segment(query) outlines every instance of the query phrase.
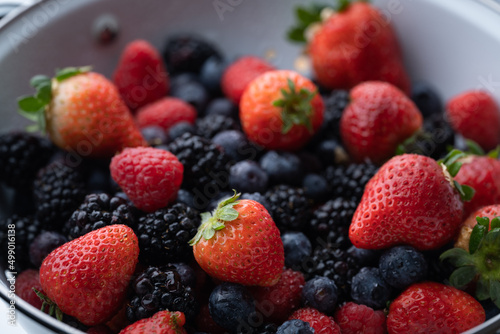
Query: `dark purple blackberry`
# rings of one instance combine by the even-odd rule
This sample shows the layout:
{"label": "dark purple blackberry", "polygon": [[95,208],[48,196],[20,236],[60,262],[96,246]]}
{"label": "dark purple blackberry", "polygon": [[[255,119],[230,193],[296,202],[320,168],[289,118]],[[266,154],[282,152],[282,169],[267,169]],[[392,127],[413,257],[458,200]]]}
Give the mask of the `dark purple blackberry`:
{"label": "dark purple blackberry", "polygon": [[324,204],[313,211],[312,219],[308,223],[309,225],[306,231],[314,245],[322,245],[329,244],[337,248],[348,249],[352,245],[348,236],[348,230],[357,205],[355,201],[350,200],[339,197],[333,200],[329,200]]}
{"label": "dark purple blackberry", "polygon": [[88,194],[83,202],[73,213],[65,225],[65,231],[71,239],[77,238],[94,230],[107,226],[115,224],[123,224],[135,229],[136,223],[135,218],[130,204],[123,198],[116,196],[111,196],[105,193],[100,193],[96,194]]}
{"label": "dark purple blackberry", "polygon": [[40,170],[34,183],[34,196],[36,208],[36,216],[44,228],[48,230],[59,230],[71,216],[74,210],[78,207],[85,197],[85,186],[82,175],[75,169],[68,166],[60,161],[55,161]]}
{"label": "dark purple blackberry", "polygon": [[51,143],[48,140],[36,137],[26,133],[14,132],[0,135],[0,181],[13,188],[31,187],[35,178],[37,171],[41,168],[46,165],[55,150]]}
{"label": "dark purple blackberry", "polygon": [[195,235],[200,224],[200,218],[198,212],[184,204],[177,203],[168,208],[163,208],[148,214],[140,218],[137,227],[136,232],[139,242],[141,262],[157,265],[169,262],[189,262],[192,258],[192,251],[191,247],[188,243]]}
{"label": "dark purple blackberry", "polygon": [[215,114],[213,115],[208,115],[202,118],[197,119],[196,124],[196,134],[202,137],[209,139],[213,138],[217,134],[223,131],[228,130],[240,130],[239,123],[232,118],[227,116]]}
{"label": "dark purple blackberry", "polygon": [[312,140],[312,145],[326,138],[340,140],[340,120],[343,112],[349,103],[349,92],[344,90],[333,90],[333,91],[322,96],[325,107],[324,112],[324,119],[322,125]]}
{"label": "dark purple blackberry", "polygon": [[278,185],[266,192],[265,196],[269,203],[271,216],[281,232],[284,232],[292,230],[301,230],[304,225],[311,219],[311,209],[309,200],[305,196],[302,188],[296,188],[286,185]]}
{"label": "dark purple blackberry", "polygon": [[[29,249],[31,244],[37,235],[39,235],[42,229],[40,223],[32,216],[25,216],[13,215],[8,218],[0,222],[0,248],[3,268],[19,272],[32,266],[29,255]],[[13,255],[15,259],[8,259],[9,249],[12,250],[13,245],[15,246]]]}
{"label": "dark purple blackberry", "polygon": [[163,310],[176,311],[180,311],[184,313],[188,321],[193,321],[198,311],[199,306],[190,287],[183,286],[181,282],[181,278],[174,267],[168,265],[161,267],[149,267],[136,278],[132,283],[132,295],[126,311],[126,315],[129,321],[134,322],[141,319],[150,317],[157,312]]}
{"label": "dark purple blackberry", "polygon": [[163,56],[169,73],[190,72],[198,73],[207,59],[213,56],[220,59],[221,55],[215,46],[200,37],[186,34],[181,34],[170,37],[163,51]]}
{"label": "dark purple blackberry", "polygon": [[333,198],[342,197],[359,203],[363,194],[366,183],[371,179],[378,169],[376,166],[370,163],[364,163],[360,164],[352,164],[345,166],[344,165],[338,166],[330,166],[326,168],[324,175],[330,186]]}

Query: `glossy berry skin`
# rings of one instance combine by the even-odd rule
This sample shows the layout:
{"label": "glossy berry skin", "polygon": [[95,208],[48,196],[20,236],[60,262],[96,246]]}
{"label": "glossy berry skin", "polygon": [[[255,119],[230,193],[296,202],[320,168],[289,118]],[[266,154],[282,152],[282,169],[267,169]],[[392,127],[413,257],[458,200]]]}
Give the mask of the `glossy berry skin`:
{"label": "glossy berry skin", "polygon": [[341,307],[335,314],[335,321],[340,327],[343,334],[356,334],[360,333],[369,334],[383,334],[387,333],[386,326],[386,317],[383,311],[380,310],[376,311],[366,305],[356,304],[352,302],[348,302]]}
{"label": "glossy berry skin", "polygon": [[364,267],[352,278],[351,289],[351,297],[356,303],[363,304],[376,309],[382,309],[390,299],[392,290],[390,286],[385,282],[380,273],[379,268],[368,267]]}
{"label": "glossy berry skin", "polygon": [[91,326],[103,323],[111,317],[123,304],[131,276],[134,272],[138,260],[139,248],[137,238],[132,229],[124,225],[112,225],[91,232],[79,238],[66,243],[53,251],[45,258],[40,269],[40,281],[43,289],[48,297],[65,313],[76,318],[85,325]]}
{"label": "glossy berry skin", "polygon": [[212,143],[222,148],[224,152],[232,161],[236,162],[241,161],[247,159],[252,159],[256,157],[258,152],[258,148],[251,144],[246,137],[241,131],[235,130],[225,130],[218,133],[211,139]]}
{"label": "glossy berry skin", "polygon": [[26,269],[18,274],[15,281],[15,292],[17,296],[32,305],[36,308],[40,310],[42,306],[42,301],[36,294],[33,290],[34,288],[43,293],[39,277],[39,271],[32,269]]}
{"label": "glossy berry skin", "polygon": [[161,57],[157,49],[148,42],[144,40],[136,40],[129,43],[122,52],[121,57],[113,75],[113,80],[127,106],[132,110],[134,110],[153,102],[167,95],[169,88],[169,78]]}
{"label": "glossy berry skin", "polygon": [[402,290],[413,284],[423,280],[427,275],[427,263],[422,253],[419,252],[411,246],[396,246],[384,252],[381,256],[379,262],[379,267],[380,273],[383,278],[388,284],[397,289]]}
{"label": "glossy berry skin", "polygon": [[414,247],[419,250],[427,250],[439,248],[452,240],[457,232],[463,217],[463,203],[458,192],[450,182],[450,175],[444,173],[442,166],[432,159],[424,156],[409,154],[405,154],[394,157],[382,166],[372,179],[367,183],[362,199],[355,212],[349,230],[349,238],[355,247],[370,249],[382,249],[401,244],[406,244]]}
{"label": "glossy berry skin", "polygon": [[158,311],[151,318],[141,319],[121,330],[119,334],[182,334],[186,333],[183,327],[185,323],[185,315],[181,312]]}
{"label": "glossy berry skin", "polygon": [[116,181],[134,204],[138,208],[147,212],[152,212],[165,206],[175,200],[183,178],[183,166],[173,154],[164,150],[153,148],[143,148],[127,149],[112,159],[110,166],[112,179]]}
{"label": "glossy berry skin", "polygon": [[276,333],[277,334],[313,334],[315,333],[311,326],[308,323],[301,320],[293,319],[295,320],[291,320],[285,321],[278,329]]}
{"label": "glossy berry skin", "polygon": [[312,252],[312,246],[310,241],[304,233],[300,232],[290,231],[282,234],[281,237],[283,243],[285,255],[285,263],[286,267],[291,268],[299,268],[306,263],[307,259],[311,256]]}
{"label": "glossy berry skin", "polygon": [[274,67],[259,57],[251,56],[246,56],[237,60],[226,68],[223,74],[221,82],[222,90],[226,97],[234,103],[238,105],[245,90],[250,82],[262,74],[275,69]]}
{"label": "glossy berry skin", "polygon": [[411,98],[424,117],[425,118],[430,117],[428,116],[439,114],[443,112],[443,104],[440,97],[434,88],[427,84],[423,82],[416,82],[412,87],[411,94]]}
{"label": "glossy berry skin", "polygon": [[358,163],[368,159],[377,164],[381,164],[396,153],[396,147],[422,127],[423,118],[416,106],[402,91],[389,83],[377,81],[368,81],[355,86],[350,93],[351,102],[342,114],[340,126],[342,141],[351,158]]}
{"label": "glossy berry skin", "polygon": [[316,78],[321,85],[331,89],[339,88],[349,89],[361,82],[372,80],[386,81],[398,87],[408,95],[410,91],[410,83],[409,78],[403,66],[400,49],[393,28],[376,8],[370,4],[363,2],[354,2],[349,5],[346,10],[336,13],[326,20],[308,45],[308,52],[311,57]]}
{"label": "glossy berry skin", "polygon": [[282,183],[294,185],[299,185],[303,175],[303,168],[299,157],[294,153],[290,152],[268,151],[259,159],[260,165],[269,176],[270,182],[272,184],[282,184]]}
{"label": "glossy berry skin", "polygon": [[321,334],[341,334],[340,328],[335,322],[333,318],[326,315],[313,308],[306,307],[299,309],[292,314],[289,319],[296,319],[301,320],[310,324],[310,326],[314,329],[314,333]]}
{"label": "glossy berry skin", "polygon": [[485,92],[477,90],[470,90],[462,93],[451,98],[446,105],[446,115],[453,129],[465,137],[474,141],[487,151],[494,149],[500,142],[500,110],[492,96]]}
{"label": "glossy berry skin", "polygon": [[255,192],[263,193],[267,189],[268,183],[268,176],[264,170],[254,161],[248,160],[243,160],[233,165],[230,169],[229,180],[229,184],[232,189],[238,189],[239,191],[252,193]]}
{"label": "glossy berry skin", "polygon": [[160,126],[164,131],[168,131],[171,127],[180,122],[187,122],[191,124],[194,124],[197,114],[196,109],[194,107],[178,98],[168,97],[164,97],[139,109],[136,115],[136,121],[140,129],[150,126]]}
{"label": "glossy berry skin", "polygon": [[490,219],[490,224],[489,231],[491,228],[491,221],[496,217],[500,217],[500,204],[495,204],[482,207],[479,209],[473,212],[465,219],[460,228],[459,234],[455,243],[455,247],[459,247],[469,251],[469,243],[472,230],[477,223],[476,217],[485,217]]}
{"label": "glossy berry skin", "polygon": [[41,265],[45,257],[51,252],[68,241],[67,237],[58,232],[54,231],[44,231],[37,236],[32,242],[29,249],[30,260],[32,264],[39,268]]}
{"label": "glossy berry skin", "polygon": [[434,282],[425,282],[412,285],[391,303],[387,320],[388,334],[409,333],[421,334],[428,333],[440,333],[447,334],[464,332],[484,322],[485,318],[485,312],[481,304],[468,294],[453,287]]}
{"label": "glossy berry skin", "polygon": [[337,306],[338,292],[337,286],[336,286],[334,281],[326,277],[315,277],[306,282],[303,289],[302,294],[304,305],[312,307],[323,313],[328,314],[332,314]]}
{"label": "glossy berry skin", "polygon": [[[323,119],[324,105],[315,85],[308,79],[293,71],[284,70],[266,72],[251,82],[245,90],[240,103],[240,118],[243,130],[250,140],[267,149],[296,150],[304,146],[311,137],[321,126]],[[307,117],[310,127],[309,129],[305,124],[293,124],[288,131],[284,131],[283,107],[274,106],[273,103],[284,98],[282,90],[290,92],[289,79],[295,84],[296,91],[304,89],[315,95],[309,102],[311,109]]]}

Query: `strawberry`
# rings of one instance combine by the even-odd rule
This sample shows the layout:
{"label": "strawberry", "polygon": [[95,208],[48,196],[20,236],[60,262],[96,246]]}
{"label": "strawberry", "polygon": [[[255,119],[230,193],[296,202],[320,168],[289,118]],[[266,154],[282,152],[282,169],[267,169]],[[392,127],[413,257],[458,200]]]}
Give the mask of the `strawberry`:
{"label": "strawberry", "polygon": [[183,166],[179,161],[176,156],[169,152],[161,149],[146,147],[139,147],[137,148],[129,148],[112,158],[110,166],[111,176],[118,184],[137,208],[147,212],[152,212],[165,206],[175,200],[179,189],[183,179]]}
{"label": "strawberry", "polygon": [[243,130],[249,139],[267,149],[295,150],[304,146],[321,125],[323,120],[324,105],[322,99],[317,93],[317,87],[308,79],[295,72],[286,70],[267,72],[253,80],[248,86],[244,93],[240,103],[240,117]]}
{"label": "strawberry", "polygon": [[360,83],[349,92],[351,101],[341,116],[340,127],[342,141],[350,156],[354,161],[359,162],[369,159],[379,165],[394,155],[398,146],[422,127],[422,115],[414,104],[402,91],[390,84],[378,81]]}
{"label": "strawberry", "polygon": [[485,321],[485,312],[481,304],[468,294],[453,287],[434,282],[423,282],[414,284],[408,288],[391,303],[387,320],[388,334],[407,333],[421,334],[432,333],[443,333],[441,334],[461,333],[482,323]]}
{"label": "strawberry", "polygon": [[124,225],[110,225],[96,230],[64,244],[53,251],[44,259],[40,269],[40,280],[42,288],[48,298],[57,305],[60,311],[74,317],[87,326],[102,324],[116,313],[123,304],[129,282],[138,261],[139,248],[137,238],[132,229]]}
{"label": "strawberry", "polygon": [[441,247],[453,239],[462,221],[463,213],[463,203],[460,196],[467,199],[473,195],[473,190],[466,186],[462,186],[452,179],[459,167],[456,160],[465,154],[454,150],[441,164],[430,158],[421,155],[407,154],[396,156],[383,165],[366,185],[361,201],[354,214],[349,230],[349,237],[352,243],[358,248],[381,249],[400,244],[408,244],[420,250],[427,250]]}
{"label": "strawberry", "polygon": [[[350,2],[344,0],[336,13],[328,8],[331,14],[327,15],[327,10],[321,13],[315,9],[313,15],[303,15],[307,10],[303,8],[299,8],[299,18],[305,26],[299,27],[298,33],[302,33],[305,29],[310,40],[307,46],[307,51],[311,59],[315,75],[319,83],[326,88],[335,89],[349,89],[364,81],[376,80],[389,82],[401,89],[404,93],[409,94],[410,90],[410,81],[403,65],[400,48],[393,28],[380,11],[370,4],[363,1]],[[314,26],[308,27],[310,17],[315,17],[318,21],[324,17],[324,22],[318,23]]]}
{"label": "strawberry", "polygon": [[492,96],[483,91],[475,90],[471,90],[462,93],[451,98],[446,105],[446,115],[450,124],[454,130],[462,135],[466,138],[470,139],[476,142],[485,150],[491,150],[500,144],[500,111],[498,106]]}
{"label": "strawberry", "polygon": [[113,80],[119,91],[122,98],[131,110],[135,110],[143,106],[153,102],[167,95],[169,88],[169,81],[168,74],[163,63],[161,56],[154,46],[144,40],[136,40],[129,43],[123,51],[119,62],[113,76]]}
{"label": "strawberry", "polygon": [[194,256],[200,267],[212,277],[225,281],[247,285],[272,286],[280,280],[284,265],[284,250],[279,231],[267,210],[258,202],[251,200],[238,200],[240,194],[235,193],[232,197],[221,201],[212,214],[208,213],[202,213],[202,223],[197,233],[190,243],[193,247]]}
{"label": "strawberry", "polygon": [[313,308],[302,308],[297,310],[290,316],[289,320],[296,319],[308,322],[310,326],[314,329],[314,333],[321,334],[340,334],[341,330],[339,326],[335,322],[333,318],[326,315]]}
{"label": "strawberry", "polygon": [[222,90],[226,97],[238,105],[245,90],[249,83],[262,74],[276,69],[274,67],[259,57],[251,56],[246,56],[237,60],[226,68],[221,79],[221,84]]}
{"label": "strawberry", "polygon": [[[485,217],[489,219],[492,219],[496,217],[500,217],[500,204],[496,204],[483,207],[475,211],[468,216],[461,225],[460,232],[457,239],[455,243],[455,247],[459,247],[465,249],[463,250],[469,251],[469,243],[471,234],[473,229],[477,224],[477,217]],[[487,229],[490,230],[491,226]]]}
{"label": "strawberry", "polygon": [[185,324],[185,315],[181,312],[159,311],[150,318],[142,319],[130,325],[118,333],[121,334],[185,334],[186,332],[182,326]]}
{"label": "strawberry", "polygon": [[27,269],[22,272],[17,276],[15,281],[16,293],[18,297],[24,300],[38,309],[41,309],[42,302],[35,292],[34,293],[33,288],[37,289],[38,291],[42,291],[42,289],[39,277],[39,271],[32,269]]}
{"label": "strawberry", "polygon": [[76,152],[79,156],[90,157],[109,157],[126,147],[144,146],[146,143],[134,122],[129,110],[122,100],[115,86],[103,76],[94,72],[88,72],[90,68],[67,68],[58,72],[53,80],[44,76],[34,76],[30,83],[37,89],[37,95],[24,97],[19,100],[20,113],[31,120],[38,122],[40,127],[48,132],[52,141],[58,146],[66,150]]}
{"label": "strawberry", "polygon": [[194,124],[197,114],[196,109],[189,104],[180,99],[171,97],[165,97],[139,109],[136,115],[136,120],[140,129],[149,126],[158,126],[162,128],[166,131],[171,127],[179,122],[187,122],[191,124]]}
{"label": "strawberry", "polygon": [[342,334],[383,334],[387,333],[386,324],[386,317],[383,311],[376,311],[369,307],[364,305],[359,305],[352,302],[348,302],[335,312],[335,321],[340,327]]}

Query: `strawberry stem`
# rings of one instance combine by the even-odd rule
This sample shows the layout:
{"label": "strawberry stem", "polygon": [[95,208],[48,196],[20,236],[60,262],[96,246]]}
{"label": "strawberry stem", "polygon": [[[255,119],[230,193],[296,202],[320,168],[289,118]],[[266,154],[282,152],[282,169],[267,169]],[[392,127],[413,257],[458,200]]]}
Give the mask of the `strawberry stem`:
{"label": "strawberry stem", "polygon": [[55,317],[57,320],[62,321],[63,317],[63,313],[57,305],[45,295],[40,291],[33,287],[32,289],[39,298],[40,298],[42,302],[41,311],[45,313],[45,309],[49,306],[48,314],[51,316]]}
{"label": "strawberry stem", "polygon": [[[452,178],[456,176],[461,168],[462,164],[463,163],[458,160],[467,157],[467,154],[459,150],[455,149],[449,152],[447,156],[437,162],[443,166]],[[463,201],[470,201],[474,195],[475,191],[472,187],[465,185],[459,184],[456,180],[451,180],[452,184],[459,193]]]}

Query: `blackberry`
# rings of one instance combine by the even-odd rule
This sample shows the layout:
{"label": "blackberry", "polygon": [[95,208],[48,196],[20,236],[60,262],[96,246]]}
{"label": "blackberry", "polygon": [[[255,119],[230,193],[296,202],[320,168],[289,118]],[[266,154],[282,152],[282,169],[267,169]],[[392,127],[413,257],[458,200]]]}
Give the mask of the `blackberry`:
{"label": "blackberry", "polygon": [[188,243],[195,235],[200,222],[198,212],[184,204],[177,203],[168,208],[163,208],[148,214],[140,218],[137,227],[136,232],[139,242],[141,260],[145,263],[158,265],[163,263],[172,262],[189,262],[192,258],[192,250]]}
{"label": "blackberry", "polygon": [[327,138],[331,139],[335,139],[340,141],[340,120],[343,112],[349,103],[349,92],[345,90],[334,90],[330,93],[322,96],[325,107],[324,112],[324,119],[322,125],[313,139],[313,143],[320,141]]}
{"label": "blackberry", "polygon": [[326,168],[324,175],[329,183],[333,198],[342,197],[359,203],[363,194],[365,185],[374,175],[377,172],[378,168],[371,163],[364,163],[360,164],[352,164],[345,166],[344,165],[338,166],[330,166]]}
{"label": "blackberry", "polygon": [[[42,229],[40,223],[36,220],[34,216],[25,216],[13,215],[8,218],[0,222],[0,248],[2,256],[2,264],[4,268],[9,268],[10,270],[19,272],[34,265],[31,264],[29,253],[30,246],[37,235],[39,235]],[[15,259],[14,263],[8,261],[9,237],[15,237]],[[14,268],[11,267],[12,264]]]}
{"label": "blackberry", "polygon": [[44,228],[51,230],[59,230],[71,216],[73,212],[80,204],[83,200],[85,195],[85,186],[82,175],[76,170],[59,161],[55,161],[40,170],[34,183],[34,194],[36,209],[36,216]]}
{"label": "blackberry", "polygon": [[305,197],[303,188],[296,188],[286,185],[278,185],[266,192],[265,196],[269,203],[270,209],[270,213],[274,221],[282,233],[291,230],[301,230],[302,228],[311,217],[311,210],[309,200]]}
{"label": "blackberry", "polygon": [[199,118],[196,122],[196,134],[202,137],[209,139],[213,138],[217,134],[223,131],[228,130],[240,130],[239,123],[230,117],[222,115],[215,114],[213,115],[208,115],[202,118]]}
{"label": "blackberry", "polygon": [[88,194],[81,205],[73,213],[65,225],[65,231],[71,239],[77,238],[94,230],[107,226],[115,224],[123,224],[135,229],[135,218],[131,207],[125,199],[117,196],[111,196],[105,193]]}
{"label": "blackberry", "polygon": [[36,137],[27,133],[13,132],[0,135],[0,167],[0,181],[2,181],[7,185],[16,188],[31,187],[32,184],[38,170],[46,165],[55,150],[51,143],[48,140]]}
{"label": "blackberry", "polygon": [[126,315],[129,321],[134,322],[141,319],[150,317],[157,312],[163,310],[176,311],[180,311],[184,313],[188,321],[193,321],[198,311],[199,307],[190,287],[182,285],[181,278],[173,266],[168,265],[160,267],[150,266],[136,278],[132,284],[132,295],[126,311]]}

